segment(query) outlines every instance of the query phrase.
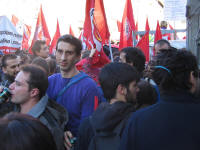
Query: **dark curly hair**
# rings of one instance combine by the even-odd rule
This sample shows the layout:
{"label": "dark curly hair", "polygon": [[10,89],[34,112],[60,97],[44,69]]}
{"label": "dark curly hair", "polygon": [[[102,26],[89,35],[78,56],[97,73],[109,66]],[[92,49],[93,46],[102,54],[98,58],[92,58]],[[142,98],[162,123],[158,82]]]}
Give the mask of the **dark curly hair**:
{"label": "dark curly hair", "polygon": [[124,48],[120,51],[124,53],[125,53],[126,62],[129,63],[130,63],[136,68],[138,72],[142,73],[145,68],[145,63],[146,59],[144,54],[139,48],[133,47],[127,47],[125,48]]}
{"label": "dark curly hair", "polygon": [[[167,50],[163,50],[156,56],[156,60],[155,65],[159,66],[163,66],[161,67],[154,67],[153,71],[152,76],[154,80],[159,86],[161,91],[165,91],[184,90],[190,90],[192,86],[191,82],[189,80],[190,78],[190,74],[193,70],[193,73],[194,77],[198,77],[198,66],[196,58],[190,51],[183,50],[179,50],[169,49]],[[162,69],[165,68],[167,69]]]}

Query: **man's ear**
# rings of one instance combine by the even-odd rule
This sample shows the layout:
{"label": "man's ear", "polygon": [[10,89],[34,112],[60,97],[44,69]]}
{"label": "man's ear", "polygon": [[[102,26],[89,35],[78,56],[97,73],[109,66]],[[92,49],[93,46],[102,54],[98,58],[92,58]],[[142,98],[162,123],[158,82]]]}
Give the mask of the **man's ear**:
{"label": "man's ear", "polygon": [[30,95],[32,97],[40,96],[39,95],[39,89],[37,88],[33,88],[32,90],[31,88]]}
{"label": "man's ear", "polygon": [[117,92],[121,95],[126,95],[127,91],[126,87],[120,84],[117,86]]}
{"label": "man's ear", "polygon": [[197,86],[197,79],[194,74],[194,71],[191,71],[190,74],[190,76],[189,80],[192,85],[191,89],[190,90],[193,94],[196,90]]}

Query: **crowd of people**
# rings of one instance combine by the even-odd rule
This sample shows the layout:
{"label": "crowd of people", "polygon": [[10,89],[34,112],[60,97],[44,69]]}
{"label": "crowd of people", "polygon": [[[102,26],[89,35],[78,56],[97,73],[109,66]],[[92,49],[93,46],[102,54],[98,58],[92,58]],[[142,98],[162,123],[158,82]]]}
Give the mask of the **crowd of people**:
{"label": "crowd of people", "polygon": [[[199,71],[196,58],[190,51],[186,50],[173,48],[167,40],[161,40],[157,41],[154,47],[155,51],[155,56],[147,63],[144,53],[139,48],[133,47],[127,47],[120,50],[113,50],[114,62],[110,62],[108,52],[105,60],[106,48],[104,48],[105,52],[96,54],[96,50],[82,50],[82,44],[80,40],[70,35],[64,35],[59,38],[57,42],[55,55],[49,55],[49,51],[45,41],[37,40],[32,47],[32,54],[28,54],[22,50],[18,51],[14,54],[6,54],[1,57],[0,100],[0,147],[4,150],[26,150],[24,149],[37,150],[47,149],[54,150],[127,150],[143,150],[152,149],[165,150],[190,149],[195,150],[200,149],[199,138],[199,133],[200,119],[198,119],[198,113],[200,113],[199,88]],[[6,91],[9,94],[5,97]]]}

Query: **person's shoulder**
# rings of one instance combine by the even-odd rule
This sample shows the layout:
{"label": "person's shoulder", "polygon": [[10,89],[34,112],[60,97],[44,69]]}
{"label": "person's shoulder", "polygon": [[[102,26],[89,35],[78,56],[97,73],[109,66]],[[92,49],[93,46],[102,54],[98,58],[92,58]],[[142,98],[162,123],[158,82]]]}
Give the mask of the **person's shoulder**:
{"label": "person's shoulder", "polygon": [[56,73],[48,77],[48,79],[49,81],[54,80],[55,80],[62,77],[60,73]]}
{"label": "person's shoulder", "polygon": [[61,73],[56,73],[54,74],[53,74],[47,78],[54,78],[61,77]]}
{"label": "person's shoulder", "polygon": [[87,74],[82,72],[82,75],[85,76],[81,81],[80,79],[80,84],[84,85],[85,86],[90,86],[88,87],[93,86],[97,87],[97,85],[95,81],[88,75]]}
{"label": "person's shoulder", "polygon": [[148,115],[152,112],[153,112],[157,109],[159,108],[160,104],[161,103],[157,103],[152,105],[138,110],[131,115],[130,120],[136,119],[143,118]]}

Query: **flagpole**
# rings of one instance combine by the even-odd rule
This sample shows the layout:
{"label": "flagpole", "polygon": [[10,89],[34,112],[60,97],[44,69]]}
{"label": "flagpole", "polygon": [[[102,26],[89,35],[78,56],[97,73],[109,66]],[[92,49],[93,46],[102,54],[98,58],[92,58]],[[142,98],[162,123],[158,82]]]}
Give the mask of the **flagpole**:
{"label": "flagpole", "polygon": [[136,34],[134,30],[132,33],[133,39],[133,46],[134,48],[137,44],[136,38]]}
{"label": "flagpole", "polygon": [[111,62],[113,62],[113,54],[112,53],[111,42],[109,38],[109,50],[110,52]]}

